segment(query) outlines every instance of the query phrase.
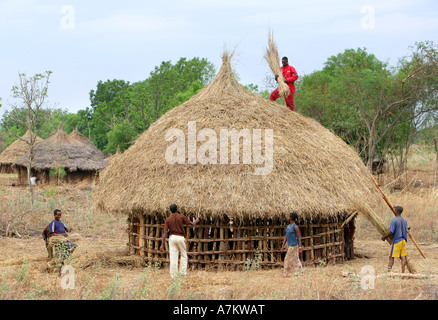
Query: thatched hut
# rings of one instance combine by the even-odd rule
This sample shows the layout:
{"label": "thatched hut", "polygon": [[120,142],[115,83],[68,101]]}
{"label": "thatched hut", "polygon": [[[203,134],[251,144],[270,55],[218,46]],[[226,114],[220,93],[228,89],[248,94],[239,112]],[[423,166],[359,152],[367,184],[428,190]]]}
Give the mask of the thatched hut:
{"label": "thatched hut", "polygon": [[[36,176],[40,184],[47,184],[58,180],[59,176],[51,176],[50,171],[53,168],[64,168],[66,175],[60,181],[71,183],[80,182],[86,180],[90,182],[95,181],[98,171],[107,166],[105,162],[103,153],[96,147],[84,136],[79,131],[75,130],[69,136],[64,132],[61,123],[58,129],[47,139],[35,146],[32,164],[32,176]],[[27,153],[12,165],[17,169],[19,176],[19,183],[25,183],[27,175]]]}
{"label": "thatched hut", "polygon": [[[24,135],[15,141],[4,150],[0,155],[0,173],[13,173],[12,164],[29,151],[29,144],[25,141],[30,141],[30,133],[28,130]],[[35,142],[37,144],[44,140],[37,136]]]}
{"label": "thatched hut", "polygon": [[[165,219],[170,215],[169,205],[176,202],[181,212],[192,218],[200,217],[202,223],[195,227],[187,227],[187,240],[189,263],[192,268],[203,267],[243,268],[249,258],[263,267],[283,266],[281,249],[287,213],[294,212],[298,214],[304,247],[301,257],[305,265],[327,262],[339,262],[344,260],[344,237],[342,223],[363,204],[375,208],[382,200],[360,158],[345,142],[315,121],[245,90],[234,78],[230,62],[231,55],[224,54],[222,67],[214,80],[188,101],[166,113],[145,131],[131,147],[113,161],[104,173],[94,195],[94,203],[99,210],[127,215],[129,225],[129,249],[131,254],[138,254],[150,261],[168,262],[168,254],[159,251]],[[244,136],[239,141],[237,158],[227,138],[223,139],[224,129],[235,129]],[[272,148],[272,169],[260,174],[256,169],[269,168],[269,144]],[[261,155],[256,152],[259,147],[265,150]],[[183,139],[184,145],[176,145],[179,139]],[[175,153],[182,152],[181,158],[175,157]],[[269,130],[274,134],[270,143]],[[196,154],[189,152],[195,148]]]}

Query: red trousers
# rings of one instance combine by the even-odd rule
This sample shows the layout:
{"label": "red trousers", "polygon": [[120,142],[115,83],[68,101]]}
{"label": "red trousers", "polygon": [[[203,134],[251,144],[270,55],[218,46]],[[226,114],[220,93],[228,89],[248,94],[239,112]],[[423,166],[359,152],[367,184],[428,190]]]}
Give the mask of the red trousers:
{"label": "red trousers", "polygon": [[[295,89],[294,91],[291,87],[290,89],[290,94],[285,99],[287,107],[292,111],[294,111],[294,97]],[[270,98],[271,101],[275,101],[280,97],[278,88],[271,93]]]}

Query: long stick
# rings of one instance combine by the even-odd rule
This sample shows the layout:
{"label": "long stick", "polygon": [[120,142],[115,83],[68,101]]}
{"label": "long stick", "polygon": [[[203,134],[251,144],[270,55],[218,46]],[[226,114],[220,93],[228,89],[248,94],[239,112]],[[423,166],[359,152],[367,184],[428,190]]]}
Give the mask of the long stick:
{"label": "long stick", "polygon": [[[395,208],[390,201],[383,191],[380,186],[372,175],[370,175],[383,197],[383,198],[395,215]],[[426,257],[424,253],[417,243],[413,237],[412,232],[411,234],[410,229],[409,227],[407,232],[410,238],[416,247],[419,251],[422,256],[426,259]]]}
{"label": "long stick", "polygon": [[343,223],[340,228],[343,228],[344,226],[345,225],[351,221],[358,213],[358,211],[356,211],[350,215]]}
{"label": "long stick", "polygon": [[426,255],[425,254],[419,246],[413,237],[411,232],[410,231],[410,226],[407,231],[408,234],[410,238],[416,247],[419,251],[422,256],[426,259]]}
{"label": "long stick", "polygon": [[372,175],[370,175],[376,186],[380,192],[383,198],[390,208],[393,213],[395,213],[395,208],[385,194],[378,183]]}

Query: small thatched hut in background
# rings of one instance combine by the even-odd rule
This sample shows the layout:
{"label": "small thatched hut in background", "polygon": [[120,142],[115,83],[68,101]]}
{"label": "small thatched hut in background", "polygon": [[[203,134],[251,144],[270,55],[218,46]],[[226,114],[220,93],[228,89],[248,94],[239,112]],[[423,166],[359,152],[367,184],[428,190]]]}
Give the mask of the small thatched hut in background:
{"label": "small thatched hut in background", "polygon": [[[373,207],[384,204],[366,168],[356,153],[341,139],[312,119],[303,116],[246,90],[234,78],[228,54],[224,54],[222,67],[214,80],[190,100],[166,113],[146,130],[131,147],[114,160],[106,170],[94,195],[95,206],[102,211],[123,214],[129,218],[129,253],[144,256],[145,260],[168,262],[168,253],[159,252],[165,219],[170,215],[169,205],[176,202],[182,213],[193,219],[199,216],[202,222],[197,227],[187,227],[187,240],[189,263],[192,267],[217,267],[230,269],[243,268],[248,259],[256,260],[261,267],[282,266],[281,244],[283,240],[287,214],[294,211],[298,214],[304,247],[301,257],[305,265],[327,262],[341,262],[344,258],[344,237],[343,222],[363,204]],[[250,130],[254,149],[256,130],[273,131],[273,165],[270,174],[257,175],[254,170],[264,165],[255,163],[256,157],[254,151],[249,163],[243,164],[244,139],[239,139],[240,155],[238,164],[221,164],[219,158],[226,155],[220,152],[221,130],[225,129]],[[189,158],[190,139],[189,124],[195,122],[197,131],[217,135],[217,164],[202,164]],[[185,138],[183,163],[169,163],[165,154],[176,140],[169,140],[169,132],[182,132]],[[210,139],[197,135],[193,140],[199,155]],[[267,147],[266,138],[260,145]],[[228,147],[228,160],[231,152]]]}
{"label": "small thatched hut in background", "polygon": [[[64,168],[67,175],[60,180],[69,183],[81,182],[85,180],[92,182],[96,180],[99,171],[107,166],[105,162],[103,153],[96,147],[84,136],[79,131],[75,130],[69,136],[64,132],[60,123],[58,130],[47,139],[35,146],[32,164],[32,176],[36,176],[40,184],[48,184],[58,179],[50,175],[51,168]],[[27,175],[27,155],[24,155],[12,165],[17,169],[19,176],[19,183],[25,183]]]}
{"label": "small thatched hut in background", "polygon": [[[29,151],[29,145],[26,141],[30,141],[30,134],[28,130],[23,136],[15,141],[4,150],[0,155],[0,173],[13,173],[12,164]],[[44,140],[37,136],[35,143],[36,144]]]}

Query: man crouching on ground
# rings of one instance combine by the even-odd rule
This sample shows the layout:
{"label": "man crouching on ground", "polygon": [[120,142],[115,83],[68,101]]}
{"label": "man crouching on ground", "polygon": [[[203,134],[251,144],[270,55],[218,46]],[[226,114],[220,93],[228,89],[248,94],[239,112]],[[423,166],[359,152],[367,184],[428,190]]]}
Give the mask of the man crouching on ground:
{"label": "man crouching on ground", "polygon": [[[70,230],[61,220],[62,214],[61,210],[57,209],[54,212],[54,220],[47,226],[50,236],[48,239],[48,244],[47,249],[49,253],[49,258],[56,258],[56,267],[59,268],[59,276],[61,273],[61,267],[67,257],[71,255],[77,246],[75,243],[68,241],[67,237]],[[53,249],[55,249],[55,256],[53,256]]]}
{"label": "man crouching on ground", "polygon": [[178,209],[176,204],[171,204],[170,209],[172,215],[165,220],[164,232],[161,246],[159,250],[164,251],[164,243],[168,233],[169,235],[169,243],[170,265],[170,273],[172,280],[177,273],[178,267],[178,257],[181,253],[181,259],[179,269],[179,275],[187,275],[187,264],[188,262],[187,257],[184,224],[196,225],[199,221],[198,217],[194,222],[190,221],[187,217],[179,213]]}

